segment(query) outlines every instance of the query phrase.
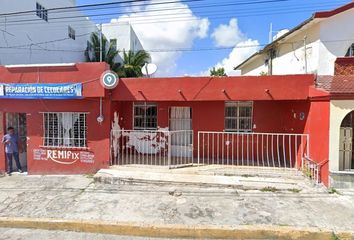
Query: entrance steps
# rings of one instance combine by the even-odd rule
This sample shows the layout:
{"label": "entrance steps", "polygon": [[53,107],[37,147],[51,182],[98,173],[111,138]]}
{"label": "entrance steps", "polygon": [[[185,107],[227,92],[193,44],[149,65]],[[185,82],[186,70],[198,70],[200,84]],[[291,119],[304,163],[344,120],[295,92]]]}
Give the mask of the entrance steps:
{"label": "entrance steps", "polygon": [[[165,167],[153,166],[130,165],[128,166],[115,166],[108,169],[102,169],[94,176],[95,182],[110,184],[148,184],[187,185],[213,187],[221,187],[234,188],[244,190],[260,190],[266,192],[288,191],[297,192],[305,192],[310,189],[313,191],[314,185],[299,172],[293,169],[271,169],[227,166],[211,166],[189,167],[173,169],[169,169]],[[319,192],[323,191],[323,188],[318,188]]]}

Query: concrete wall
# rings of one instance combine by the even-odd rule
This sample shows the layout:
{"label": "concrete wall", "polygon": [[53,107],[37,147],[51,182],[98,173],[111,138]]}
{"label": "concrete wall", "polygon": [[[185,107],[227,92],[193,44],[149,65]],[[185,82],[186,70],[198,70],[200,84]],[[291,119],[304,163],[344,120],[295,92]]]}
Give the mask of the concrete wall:
{"label": "concrete wall", "polygon": [[348,49],[354,41],[354,29],[352,23],[354,20],[354,9],[352,9],[336,15],[327,19],[321,23],[320,36],[321,41],[320,48],[321,58],[319,59],[318,72],[321,75],[334,75],[334,64],[337,57],[344,57]]}
{"label": "concrete wall", "polygon": [[102,26],[102,30],[103,34],[107,37],[108,40],[115,39],[117,39],[117,48],[120,52],[119,57],[117,57],[116,61],[122,63],[123,61],[123,54],[124,50],[127,51],[131,50],[134,51],[143,50],[143,47],[141,43],[133,29],[129,23],[124,23],[118,22],[120,23],[111,23],[103,24]]}
{"label": "concrete wall", "polygon": [[[48,16],[48,22],[38,17],[35,12],[24,15],[8,16],[0,16],[0,30],[6,30],[6,32],[0,31],[0,46],[5,47],[12,47],[10,48],[0,48],[0,64],[4,65],[11,64],[50,63],[81,62],[85,61],[84,50],[85,50],[91,33],[97,30],[96,26],[90,21],[78,10],[73,11],[63,13],[49,11]],[[29,0],[23,1],[15,0],[2,0],[1,5],[0,14],[4,13],[24,11],[36,11],[36,0]],[[37,2],[47,9],[54,8],[75,6],[75,1],[71,0],[42,0]],[[76,31],[76,40],[68,39],[68,26],[70,26]],[[71,16],[83,16],[78,18],[58,19],[54,18],[69,17]],[[25,20],[27,22],[14,22]]]}

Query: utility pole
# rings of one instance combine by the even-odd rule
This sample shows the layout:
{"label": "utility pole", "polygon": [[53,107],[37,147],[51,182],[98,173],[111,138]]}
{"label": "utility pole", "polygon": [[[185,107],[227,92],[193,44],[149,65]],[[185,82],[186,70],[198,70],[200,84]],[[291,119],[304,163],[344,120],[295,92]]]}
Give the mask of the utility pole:
{"label": "utility pole", "polygon": [[100,25],[100,35],[99,33],[100,37],[100,62],[104,61],[103,60],[103,54],[102,49],[103,45],[102,47],[103,43],[102,34],[102,22]]}
{"label": "utility pole", "polygon": [[308,72],[307,65],[307,43],[306,39],[307,41],[307,36],[305,36],[304,39],[304,58],[305,70],[305,74],[309,73]]}
{"label": "utility pole", "polygon": [[273,25],[271,22],[270,25],[269,38],[269,42],[270,44],[273,40]]}

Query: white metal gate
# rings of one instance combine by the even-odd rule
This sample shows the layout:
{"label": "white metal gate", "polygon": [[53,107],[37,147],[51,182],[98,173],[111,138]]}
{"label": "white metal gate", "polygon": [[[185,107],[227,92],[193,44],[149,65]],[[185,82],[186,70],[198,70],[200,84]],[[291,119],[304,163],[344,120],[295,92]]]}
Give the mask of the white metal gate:
{"label": "white metal gate", "polygon": [[[111,165],[144,165],[163,166],[167,166],[171,168],[193,164],[193,131],[182,130],[178,131],[150,130],[112,130],[111,135],[111,144],[112,154]],[[179,143],[178,148],[172,146],[173,141]]]}
{"label": "white metal gate", "polygon": [[177,134],[173,134],[171,139],[172,157],[180,156],[192,158],[193,154],[193,134],[189,134],[192,132],[192,109],[189,107],[170,107],[170,118],[169,120],[170,124],[169,129],[173,132],[180,132]]}

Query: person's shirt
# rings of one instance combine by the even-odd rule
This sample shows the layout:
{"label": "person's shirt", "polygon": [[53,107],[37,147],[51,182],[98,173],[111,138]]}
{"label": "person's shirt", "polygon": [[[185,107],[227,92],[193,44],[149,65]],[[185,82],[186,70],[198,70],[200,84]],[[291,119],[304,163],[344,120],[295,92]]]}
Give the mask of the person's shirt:
{"label": "person's shirt", "polygon": [[[7,134],[3,137],[2,141],[5,145],[5,152],[8,153],[17,153],[18,151],[18,135],[16,134]],[[6,141],[10,141],[7,143],[6,145]]]}

